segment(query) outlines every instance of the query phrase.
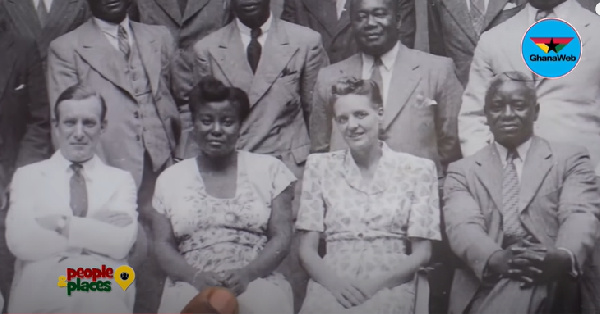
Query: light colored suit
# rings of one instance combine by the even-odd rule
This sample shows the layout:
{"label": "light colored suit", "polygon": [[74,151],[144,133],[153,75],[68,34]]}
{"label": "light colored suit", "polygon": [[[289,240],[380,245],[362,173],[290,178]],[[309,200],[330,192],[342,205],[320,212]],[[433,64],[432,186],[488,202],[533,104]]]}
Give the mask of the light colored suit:
{"label": "light colored suit", "polygon": [[[428,15],[432,26],[430,30],[430,52],[452,58],[456,66],[457,75],[463,86],[465,86],[469,78],[469,71],[471,62],[475,48],[479,40],[481,33],[476,31],[473,25],[467,5],[466,0],[429,0],[429,10]],[[483,31],[501,23],[513,16],[524,6],[525,0],[518,0],[514,2],[507,0],[490,0],[485,13],[483,27]]]}
{"label": "light colored suit", "polygon": [[[386,143],[394,150],[433,160],[436,165],[441,178],[444,166],[460,158],[460,150],[457,133],[457,117],[459,112],[460,100],[463,89],[455,75],[453,63],[450,59],[432,55],[419,51],[410,49],[400,44],[388,93],[388,102],[385,106],[383,126],[388,136]],[[332,119],[331,105],[332,97],[331,87],[341,78],[348,76],[362,78],[362,58],[360,54],[355,55],[341,62],[332,65],[320,71],[314,93],[313,110],[310,121],[310,132],[312,151],[323,152],[345,149],[347,145]],[[437,104],[428,103],[434,100]]]}
{"label": "light colored suit", "polygon": [[[16,257],[15,276],[9,302],[9,311],[13,313],[58,312],[68,313],[83,312],[121,312],[133,309],[134,286],[124,292],[113,280],[111,293],[95,293],[75,292],[72,296],[68,297],[65,289],[57,286],[58,276],[65,276],[67,267],[100,267],[104,264],[114,269],[127,263],[128,254],[136,239],[138,226],[137,219],[137,191],[135,183],[131,175],[125,171],[105,165],[98,157],[85,164],[83,170],[88,192],[88,211],[86,217],[74,217],[70,206],[69,181],[71,174],[68,161],[58,151],[52,158],[20,168],[16,171],[11,187],[11,203],[8,214],[6,236],[9,249]],[[64,237],[39,225],[36,218],[54,214],[70,216],[69,237]],[[118,227],[90,218],[102,211],[111,211],[125,213],[131,217],[133,222],[125,227]]]}
{"label": "light colored suit", "polygon": [[[261,153],[273,155],[281,159],[297,177],[301,177],[303,165],[309,153],[310,142],[308,135],[306,119],[309,113],[313,89],[319,69],[326,65],[328,60],[319,34],[309,29],[273,17],[272,24],[262,51],[260,63],[254,76],[247,59],[238,27],[235,21],[200,41],[194,46],[195,56],[194,74],[196,83],[201,77],[212,76],[226,84],[237,87],[248,93],[251,109],[250,115],[242,126],[238,148],[256,153]],[[191,157],[197,153],[195,144],[186,151],[186,156]],[[192,84],[188,84],[187,90],[191,90]]]}
{"label": "light colored suit", "polygon": [[[97,148],[98,155],[108,164],[131,172],[139,187],[141,183],[144,166],[144,154],[145,148],[142,141],[142,130],[140,108],[135,98],[136,92],[132,86],[132,82],[125,72],[127,65],[122,54],[112,46],[97,26],[93,19],[90,20],[77,29],[53,41],[50,47],[48,63],[48,86],[51,108],[62,91],[80,81],[95,89],[105,100],[108,108],[107,113],[108,126]],[[174,47],[172,37],[165,27],[131,22],[131,28],[139,49],[143,65],[150,83],[153,101],[167,137],[172,155],[176,148],[177,139],[180,134],[179,113],[170,92],[170,71],[169,67]],[[54,120],[54,110],[52,109],[52,117]]]}
{"label": "light colored suit", "polygon": [[[598,300],[592,301],[600,295],[597,279],[600,270],[591,255],[600,225],[598,218],[600,214],[600,191],[586,150],[580,147],[567,144],[550,143],[538,137],[534,137],[526,157],[522,175],[519,206],[521,222],[528,233],[548,247],[561,247],[572,251],[584,273],[583,286],[586,313],[598,313]],[[485,266],[492,253],[502,248],[502,188],[503,166],[495,145],[489,145],[475,154],[450,165],[444,188],[444,204],[443,211],[449,243],[453,251],[464,263],[464,267],[456,270],[450,298],[449,314],[462,314],[480,286]],[[520,293],[518,287],[513,297]]]}
{"label": "light colored suit", "polygon": [[[600,97],[600,61],[597,57],[597,51],[600,51],[600,38],[596,33],[600,26],[600,17],[582,7],[574,0],[567,0],[566,4],[570,5],[569,15],[565,18],[573,25],[580,35],[583,47],[580,61],[577,67],[568,75],[559,79],[536,79],[536,92],[541,109],[539,117],[535,125],[535,134],[552,141],[569,142],[586,147],[591,155],[591,160],[594,167],[600,166]],[[510,71],[520,71],[526,73],[531,73],[524,62],[521,52],[521,43],[524,34],[530,25],[528,8],[527,7],[511,19],[483,34],[476,49],[470,72],[470,79],[464,94],[459,121],[459,133],[463,155],[470,156],[486,145],[492,138],[483,113],[484,97],[493,76],[500,73]]]}

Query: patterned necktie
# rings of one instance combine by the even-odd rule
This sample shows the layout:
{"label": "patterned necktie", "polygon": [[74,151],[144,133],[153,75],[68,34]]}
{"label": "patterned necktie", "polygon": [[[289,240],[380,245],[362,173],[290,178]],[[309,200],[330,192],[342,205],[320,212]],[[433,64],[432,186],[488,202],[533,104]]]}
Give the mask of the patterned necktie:
{"label": "patterned necktie", "polygon": [[119,25],[118,32],[118,42],[120,51],[124,54],[126,60],[129,60],[130,50],[129,40],[127,31],[125,29],[122,25]]}
{"label": "patterned necktie", "polygon": [[535,17],[535,21],[537,22],[541,20],[541,19],[548,18],[556,17],[556,16],[553,11],[554,10],[538,10]]}
{"label": "patterned necktie", "polygon": [[47,21],[48,13],[48,11],[44,0],[39,0],[36,10],[39,21],[42,27],[44,27]]}
{"label": "patterned necktie", "polygon": [[480,34],[482,30],[484,21],[485,13],[484,15],[485,10],[484,5],[484,0],[470,0],[470,14],[473,26],[477,34]]}
{"label": "patterned necktie", "polygon": [[518,158],[518,153],[514,150],[510,150],[508,153],[507,162],[503,176],[503,231],[506,237],[514,239],[522,237],[524,233],[520,223],[518,208],[520,188],[520,184],[516,169],[513,159]]}
{"label": "patterned necktie", "polygon": [[383,80],[381,72],[381,68],[383,65],[381,58],[377,57],[374,57],[374,61],[372,70],[370,80],[374,81],[378,85],[380,92],[383,98],[384,92]]}
{"label": "patterned necktie", "polygon": [[87,188],[84,176],[83,177],[82,171],[83,167],[82,164],[76,163],[72,163],[70,167],[73,171],[73,174],[70,180],[70,206],[73,211],[73,214],[78,217],[86,217],[87,213],[88,200],[87,199]]}
{"label": "patterned necktie", "polygon": [[187,4],[188,1],[186,0],[178,0],[179,5],[181,13],[183,17]]}
{"label": "patterned necktie", "polygon": [[251,40],[247,48],[247,57],[251,68],[254,74],[258,66],[262,50],[262,48],[258,40],[258,39],[262,34],[262,30],[259,28],[253,28],[251,31]]}

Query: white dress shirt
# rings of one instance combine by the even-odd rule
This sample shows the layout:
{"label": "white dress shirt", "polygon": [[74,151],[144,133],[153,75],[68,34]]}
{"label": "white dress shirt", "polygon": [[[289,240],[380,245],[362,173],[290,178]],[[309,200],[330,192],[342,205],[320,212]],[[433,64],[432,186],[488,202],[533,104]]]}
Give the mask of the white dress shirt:
{"label": "white dress shirt", "polygon": [[117,24],[107,22],[97,18],[93,18],[96,24],[105,36],[109,42],[116,50],[120,51],[119,44],[118,33],[119,25],[124,27],[128,35],[128,41],[130,46],[134,45],[133,44],[132,31],[131,29],[129,17],[126,17],[121,23]]}
{"label": "white dress shirt", "polygon": [[[569,17],[570,19],[569,13],[573,5],[574,0],[566,0],[566,1],[556,6],[553,10],[553,11],[557,18],[560,18],[568,21]],[[535,18],[538,11],[539,10],[535,8],[528,3],[526,7],[527,7],[529,18],[529,22],[530,20],[531,24],[535,23]]]}
{"label": "white dress shirt", "polygon": [[[381,56],[382,66],[380,70],[383,82],[383,90],[381,91],[384,104],[384,108],[387,102],[389,89],[398,52],[400,47],[398,42],[396,45],[388,52]],[[362,79],[370,79],[372,72],[374,68],[374,59],[372,55],[362,54],[363,67],[362,68]]]}
{"label": "white dress shirt", "polygon": [[336,12],[338,20],[340,19],[343,12],[345,8],[346,2],[346,0],[334,0],[336,3]]}
{"label": "white dress shirt", "polygon": [[[46,5],[47,12],[50,12],[51,7],[53,2],[53,0],[43,0],[45,3],[45,7]],[[32,2],[34,6],[34,8],[37,8],[40,1],[41,0],[32,0]]]}
{"label": "white dress shirt", "polygon": [[[529,150],[531,143],[531,138],[517,147],[518,158],[514,158],[514,162],[519,180],[520,182],[523,170],[523,166],[525,162],[527,154]],[[503,168],[505,168],[507,164],[508,150],[503,146],[497,142],[495,142],[496,147],[499,153],[499,155],[503,165]]]}
{"label": "white dress shirt", "polygon": [[[246,50],[251,40],[251,29],[245,25],[237,18],[235,20],[238,27],[240,31],[241,39],[245,50]],[[270,28],[272,24],[272,12],[269,17],[261,27],[262,32],[261,36],[259,36],[258,40],[261,46],[264,47]]]}
{"label": "white dress shirt", "polygon": [[[489,0],[484,0],[484,9],[482,13],[483,13],[484,15],[487,10],[489,2]],[[471,5],[471,1],[473,0],[465,0],[466,2],[467,7],[470,13],[471,7],[470,7]]]}

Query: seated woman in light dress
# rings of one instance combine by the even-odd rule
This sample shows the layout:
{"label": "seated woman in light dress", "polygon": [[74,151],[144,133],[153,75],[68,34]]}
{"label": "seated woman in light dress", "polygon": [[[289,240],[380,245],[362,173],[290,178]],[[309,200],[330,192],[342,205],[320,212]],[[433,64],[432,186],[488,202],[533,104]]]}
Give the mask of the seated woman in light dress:
{"label": "seated woman in light dress", "polygon": [[248,313],[293,313],[293,299],[291,287],[281,274],[274,272],[289,251],[293,226],[291,203],[295,178],[282,162],[274,157],[235,150],[241,127],[250,110],[248,96],[240,89],[226,86],[214,79],[205,79],[194,88],[190,96],[190,108],[194,124],[194,136],[201,150],[197,157],[183,160],[164,171],[157,180],[153,203],[156,212],[153,224],[157,258],[167,277],[158,313],[179,313],[194,296],[207,287],[225,287],[237,295],[241,314]]}
{"label": "seated woman in light dress", "polygon": [[[383,116],[382,98],[375,82],[345,77],[333,87],[333,110],[335,122],[350,149],[309,156],[306,165],[296,229],[303,232],[300,247],[300,257],[303,265],[311,278],[300,314],[347,313],[414,313],[415,279],[417,271],[428,262],[431,255],[431,240],[441,240],[437,171],[433,162],[408,154],[392,151],[382,140],[380,128]],[[322,234],[326,241],[326,254],[322,258],[318,253],[318,241]],[[409,246],[412,253],[406,252]]]}

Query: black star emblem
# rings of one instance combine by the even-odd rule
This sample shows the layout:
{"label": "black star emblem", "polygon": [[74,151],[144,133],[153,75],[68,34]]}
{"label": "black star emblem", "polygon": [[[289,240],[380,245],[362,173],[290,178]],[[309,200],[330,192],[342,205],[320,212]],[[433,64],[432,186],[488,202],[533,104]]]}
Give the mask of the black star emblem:
{"label": "black star emblem", "polygon": [[557,53],[556,46],[559,46],[553,42],[553,38],[552,37],[550,43],[545,44],[549,47],[549,48],[548,52],[553,51],[556,53]]}

